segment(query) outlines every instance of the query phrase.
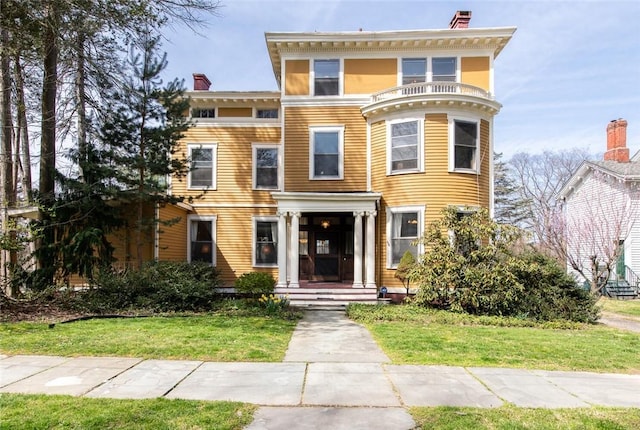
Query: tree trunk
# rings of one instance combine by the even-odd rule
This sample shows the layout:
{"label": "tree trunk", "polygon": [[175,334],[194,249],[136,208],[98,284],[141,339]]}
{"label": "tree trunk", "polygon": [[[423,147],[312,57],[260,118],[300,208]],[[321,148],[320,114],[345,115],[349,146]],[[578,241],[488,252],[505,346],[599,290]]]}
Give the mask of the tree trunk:
{"label": "tree trunk", "polygon": [[28,128],[26,113],[26,106],[24,85],[25,86],[22,66],[19,53],[16,53],[14,60],[16,93],[17,101],[17,111],[19,152],[22,156],[21,162],[15,165],[21,167],[21,176],[23,197],[30,205],[32,202],[33,194],[32,185],[31,162]]}
{"label": "tree trunk", "polygon": [[[0,105],[2,126],[1,137],[0,159],[1,169],[0,175],[2,190],[1,197],[2,201],[0,205],[2,209],[2,234],[13,238],[14,233],[10,232],[8,209],[14,206],[15,202],[15,192],[13,178],[13,157],[12,153],[13,141],[13,125],[11,111],[11,79],[10,75],[11,71],[8,49],[9,39],[9,33],[4,27],[1,31],[2,49],[0,52],[0,72],[1,78]],[[15,252],[11,252],[7,250],[3,249],[0,261],[1,266],[2,282],[5,285],[10,285],[10,265],[15,259]],[[5,6],[3,1],[0,10],[4,10]],[[13,291],[7,290],[7,294],[13,294]]]}
{"label": "tree trunk", "polygon": [[78,158],[79,180],[83,182],[87,181],[85,169],[87,161],[87,128],[86,105],[85,47],[85,34],[83,29],[79,29],[77,36],[77,44],[76,48],[77,52],[76,87],[77,125],[78,141]]}
{"label": "tree trunk", "polygon": [[47,16],[44,22],[45,24],[43,45],[44,53],[44,73],[42,97],[42,118],[39,190],[41,200],[45,205],[53,200],[55,183],[56,137],[56,103],[57,81],[58,43],[58,17],[54,1],[49,1],[47,5]]}

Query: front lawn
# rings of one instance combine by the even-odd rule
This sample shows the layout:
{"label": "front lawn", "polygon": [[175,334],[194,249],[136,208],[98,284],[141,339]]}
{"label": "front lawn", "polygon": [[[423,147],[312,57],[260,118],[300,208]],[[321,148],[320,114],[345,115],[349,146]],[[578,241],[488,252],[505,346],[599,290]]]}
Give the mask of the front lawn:
{"label": "front lawn", "polygon": [[24,322],[0,324],[0,352],[4,354],[33,354],[75,356],[117,356],[164,359],[184,359],[210,361],[235,361],[276,362],[282,360],[297,321],[257,316],[212,315],[173,316],[138,318],[97,319],[55,325],[52,329],[45,323]]}
{"label": "front lawn", "polygon": [[351,318],[364,324],[371,332],[378,343],[395,364],[445,365],[471,367],[506,367],[553,370],[576,370],[602,372],[640,373],[640,334],[622,331],[597,325],[587,325],[559,322],[539,324],[530,321],[492,317],[478,317],[441,311],[433,311],[411,306],[383,306],[351,305],[348,311]]}
{"label": "front lawn", "polygon": [[605,311],[622,315],[640,318],[640,299],[632,300],[618,300],[605,298],[601,298],[598,303],[602,308]]}
{"label": "front lawn", "polygon": [[446,407],[428,408],[424,407],[411,409],[412,416],[420,428],[427,430],[434,429],[445,430],[522,429],[551,430],[606,430],[636,429],[640,428],[640,409],[626,408],[586,408],[566,409],[518,408],[506,406],[499,408],[489,409]]}
{"label": "front lawn", "polygon": [[239,430],[251,423],[256,406],[231,402],[213,402],[159,399],[135,400],[78,398],[69,396],[60,396],[0,394],[0,429],[31,429],[35,430],[68,429],[98,430],[107,429],[135,429],[139,430],[192,429]]}

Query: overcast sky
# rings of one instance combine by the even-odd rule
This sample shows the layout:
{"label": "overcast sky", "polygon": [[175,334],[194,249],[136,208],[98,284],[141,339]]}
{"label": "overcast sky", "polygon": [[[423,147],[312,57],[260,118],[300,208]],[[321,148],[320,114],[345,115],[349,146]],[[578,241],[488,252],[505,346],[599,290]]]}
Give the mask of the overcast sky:
{"label": "overcast sky", "polygon": [[495,61],[495,95],[503,107],[495,121],[495,149],[509,159],[514,153],[577,148],[587,148],[592,154],[606,150],[606,125],[611,120],[624,117],[628,122],[628,144],[632,155],[640,149],[640,1],[576,0],[512,1],[348,0],[222,0],[220,16],[207,19],[210,25],[197,33],[185,28],[177,28],[167,32],[163,48],[168,54],[169,65],[164,74],[165,78],[183,78],[188,89],[192,89],[192,72],[205,73],[212,82],[212,89],[225,91],[278,90],[266,48],[264,33],[284,31],[375,31],[447,28],[456,10],[472,10],[471,28],[517,26],[516,34]]}

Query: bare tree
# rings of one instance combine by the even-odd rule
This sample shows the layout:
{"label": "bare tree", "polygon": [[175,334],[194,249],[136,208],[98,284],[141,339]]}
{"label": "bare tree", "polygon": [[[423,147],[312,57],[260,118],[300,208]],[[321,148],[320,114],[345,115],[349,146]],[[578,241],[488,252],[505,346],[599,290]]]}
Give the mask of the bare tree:
{"label": "bare tree", "polygon": [[521,221],[525,230],[531,233],[534,244],[540,251],[547,253],[562,262],[565,261],[562,255],[558,253],[555,245],[557,230],[557,220],[561,212],[561,202],[557,200],[557,194],[564,184],[578,167],[590,155],[584,150],[574,149],[569,151],[551,152],[546,152],[539,154],[518,153],[511,158],[509,165],[514,175],[517,186],[516,192],[523,203],[525,213],[530,215]]}
{"label": "bare tree", "polygon": [[639,214],[639,191],[630,189],[624,181],[620,181],[596,170],[591,172],[588,182],[577,188],[563,202],[563,214],[554,218],[551,231],[552,232],[550,244],[555,252],[566,262],[570,271],[589,283],[591,293],[599,295],[614,271],[622,250],[621,244],[629,235]]}

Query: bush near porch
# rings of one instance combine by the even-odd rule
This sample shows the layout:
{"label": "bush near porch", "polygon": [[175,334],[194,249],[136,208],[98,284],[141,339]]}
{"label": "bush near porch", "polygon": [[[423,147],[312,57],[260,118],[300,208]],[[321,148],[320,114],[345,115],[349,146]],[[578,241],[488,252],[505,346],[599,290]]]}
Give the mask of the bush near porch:
{"label": "bush near porch", "polygon": [[567,320],[582,322],[595,322],[598,317],[597,298],[578,287],[574,279],[554,260],[534,251],[518,252],[515,245],[521,240],[522,232],[514,226],[499,224],[492,220],[485,209],[461,217],[455,209],[445,209],[441,219],[431,224],[422,240],[427,251],[415,264],[409,276],[413,285],[419,288],[413,302],[423,306],[478,315],[510,316],[544,321]]}

